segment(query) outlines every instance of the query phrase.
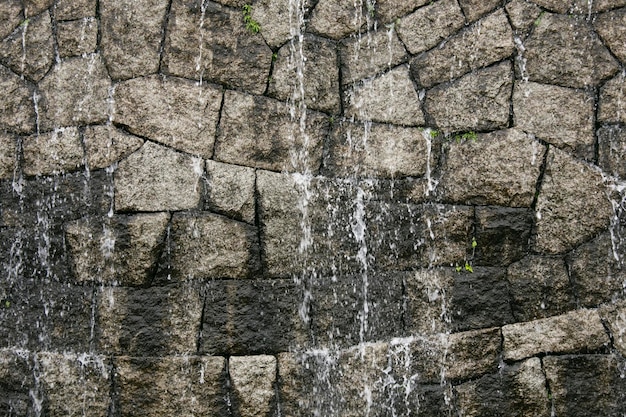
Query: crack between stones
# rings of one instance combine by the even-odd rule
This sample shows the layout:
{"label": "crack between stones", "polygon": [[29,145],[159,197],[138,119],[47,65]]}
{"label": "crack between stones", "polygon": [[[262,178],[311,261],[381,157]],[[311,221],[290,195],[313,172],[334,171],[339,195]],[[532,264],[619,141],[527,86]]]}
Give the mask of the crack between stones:
{"label": "crack between stones", "polygon": [[161,74],[163,73],[163,61],[165,49],[165,45],[167,36],[167,27],[168,29],[173,0],[169,0],[168,4],[166,8],[161,35],[162,35],[160,44],[159,49],[159,58],[158,73]]}

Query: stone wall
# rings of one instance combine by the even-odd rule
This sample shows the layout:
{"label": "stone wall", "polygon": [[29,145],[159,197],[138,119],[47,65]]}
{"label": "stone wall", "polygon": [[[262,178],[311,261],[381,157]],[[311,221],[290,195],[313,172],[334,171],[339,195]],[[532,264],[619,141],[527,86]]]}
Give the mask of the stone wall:
{"label": "stone wall", "polygon": [[418,416],[623,416],[626,412],[625,192],[626,188],[626,1],[622,0],[299,0],[3,0],[0,7],[0,412],[4,416]]}

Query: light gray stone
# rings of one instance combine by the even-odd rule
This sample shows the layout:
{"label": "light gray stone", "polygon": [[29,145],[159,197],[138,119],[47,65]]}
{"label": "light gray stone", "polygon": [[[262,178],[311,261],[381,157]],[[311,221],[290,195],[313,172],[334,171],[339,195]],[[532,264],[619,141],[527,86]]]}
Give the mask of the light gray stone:
{"label": "light gray stone", "polygon": [[498,65],[473,72],[451,83],[438,86],[429,91],[426,96],[425,107],[425,113],[431,116],[436,126],[446,132],[478,130],[493,130],[508,127],[509,111],[509,106],[513,76],[510,63],[505,62]]}
{"label": "light gray stone", "polygon": [[[254,21],[258,22],[261,28],[260,33],[271,48],[277,48],[283,46],[286,42],[292,38],[290,23],[290,18],[293,22],[297,21],[298,6],[294,2],[290,11],[289,2],[282,0],[261,0],[254,3],[252,6],[251,16]],[[304,3],[309,3],[305,0]]]}
{"label": "light gray stone", "polygon": [[492,11],[503,3],[499,0],[459,0],[460,5],[466,18],[469,23],[473,22],[479,19],[488,13]]}
{"label": "light gray stone", "polygon": [[199,86],[191,81],[170,77],[164,79],[157,75],[141,78],[137,78],[119,83],[114,89],[115,109],[114,121],[127,126],[131,133],[152,139],[182,151],[207,158],[212,158],[216,130],[223,93],[216,87],[205,84]]}
{"label": "light gray stone", "polygon": [[559,149],[549,149],[546,170],[543,178],[536,205],[536,231],[535,246],[538,251],[548,253],[559,253],[564,252],[587,240],[608,227],[610,219],[613,213],[612,206],[606,194],[607,190],[600,173],[588,165],[573,158]]}
{"label": "light gray stone", "polygon": [[45,10],[49,8],[54,5],[54,0],[24,0],[22,1],[24,8],[24,14],[27,19],[32,17],[41,13]]}
{"label": "light gray stone", "polygon": [[257,94],[264,93],[269,75],[272,58],[272,50],[268,47],[260,33],[251,33],[245,26],[241,10],[232,10],[213,3],[197,0],[190,2],[175,0],[172,4],[166,38],[163,60],[163,68],[165,73],[199,81],[206,80],[245,90]]}
{"label": "light gray stone", "polygon": [[451,325],[452,290],[454,282],[453,268],[437,268],[435,269],[424,269],[416,271],[406,280],[407,304],[407,312],[406,316],[407,326],[417,334],[433,334],[449,332]]}
{"label": "light gray stone", "polygon": [[526,64],[526,71],[530,80],[541,83],[560,85],[566,87],[583,88],[589,86],[596,86],[616,73],[619,69],[618,64],[594,33],[590,24],[582,17],[559,15],[544,13],[538,21],[532,33],[524,43]]}
{"label": "light gray stone", "polygon": [[7,0],[0,3],[0,39],[3,39],[13,32],[16,27],[18,26],[22,19],[22,5],[20,0]]}
{"label": "light gray stone", "polygon": [[228,90],[225,95],[221,118],[221,126],[216,143],[214,160],[223,162],[277,171],[317,171],[321,161],[323,141],[327,133],[329,122],[327,115],[311,111],[306,112],[306,129],[302,133],[299,120],[291,120],[289,108],[286,103],[260,96],[255,96]]}
{"label": "light gray stone", "polygon": [[82,18],[84,19],[64,22],[57,22],[56,26],[57,32],[58,52],[60,57],[63,58],[74,56],[78,56],[95,52],[97,47],[98,25],[98,21],[94,18]]}
{"label": "light gray stone", "polygon": [[12,135],[4,132],[0,132],[0,179],[4,179],[13,178],[17,157],[17,143],[15,137]]}
{"label": "light gray stone", "polygon": [[513,0],[506,5],[505,9],[509,17],[512,26],[514,30],[524,32],[529,29],[540,15],[542,11],[537,5],[527,0]]}
{"label": "light gray stone", "polygon": [[626,46],[624,42],[623,35],[626,31],[626,8],[616,10],[601,14],[594,20],[594,27],[609,49],[622,63],[626,62]]}
{"label": "light gray stone", "polygon": [[594,153],[594,98],[592,93],[558,86],[519,81],[515,85],[513,96],[513,104],[514,122],[516,127],[571,153],[587,158],[592,160]]}
{"label": "light gray stone", "polygon": [[3,104],[0,108],[0,127],[22,133],[29,133],[34,131],[36,121],[35,108],[33,102],[33,92],[26,81],[21,80],[19,76],[13,73],[5,67],[0,65],[0,100]]}
{"label": "light gray stone", "polygon": [[212,210],[238,220],[253,224],[255,219],[255,172],[252,168],[233,165],[207,160],[206,167],[208,186],[208,208]]}
{"label": "light gray stone", "polygon": [[544,353],[567,353],[594,350],[610,343],[609,339],[602,324],[598,311],[594,310],[581,309],[560,315],[528,322],[506,325],[502,327],[504,360],[518,360]]}
{"label": "light gray stone", "polygon": [[606,324],[611,334],[612,341],[615,348],[624,356],[626,355],[626,305],[623,301],[615,304],[611,304],[599,310],[601,317]]}
{"label": "light gray stone", "polygon": [[57,0],[54,9],[55,19],[61,21],[82,19],[96,16],[96,6],[97,0]]}
{"label": "light gray stone", "polygon": [[146,142],[141,148],[119,163],[115,176],[115,206],[117,211],[159,211],[180,210],[197,207],[200,203],[201,189],[200,178],[202,174],[202,160],[185,155],[151,142]]}
{"label": "light gray stone", "polygon": [[428,4],[430,0],[379,0],[375,2],[376,10],[376,16],[384,23],[389,23],[400,17],[404,16],[412,12],[419,7]]}
{"label": "light gray stone", "polygon": [[317,34],[334,39],[341,39],[365,26],[370,18],[363,2],[337,2],[333,0],[320,0],[312,11],[309,23],[306,28]]}
{"label": "light gray stone", "polygon": [[626,129],[620,126],[602,126],[597,132],[599,147],[598,165],[607,173],[622,179],[626,179]]}
{"label": "light gray stone", "polygon": [[600,90],[598,114],[598,120],[606,122],[619,122],[626,123],[626,72],[622,72],[607,82]]}
{"label": "light gray stone", "polygon": [[604,11],[626,5],[626,1],[622,0],[596,0],[590,3],[586,0],[533,0],[533,2],[545,8],[558,13],[565,14],[580,14],[589,16],[592,13]]}
{"label": "light gray stone", "polygon": [[418,9],[409,15],[400,19],[397,23],[397,27],[398,35],[410,53],[415,54],[428,50],[434,47],[464,26],[465,20],[462,12],[456,0],[440,0],[442,1],[432,2],[427,6]]}
{"label": "light gray stone", "polygon": [[60,128],[46,134],[34,135],[24,138],[23,143],[23,153],[24,157],[23,172],[27,175],[47,175],[58,174],[72,171],[77,169],[84,164],[83,155],[83,149],[78,129],[74,127]]}
{"label": "light gray stone", "polygon": [[83,136],[87,165],[90,170],[105,168],[122,159],[139,149],[143,145],[144,141],[138,137],[130,135],[120,130],[109,124],[105,125],[86,127]]}
{"label": "light gray stone", "polygon": [[108,119],[110,80],[100,54],[92,54],[84,56],[68,59],[54,66],[53,68],[39,84],[41,98],[39,102],[40,122],[43,129],[83,124],[103,123]]}
{"label": "light gray stone", "polygon": [[347,94],[347,105],[345,111],[347,117],[355,117],[360,120],[411,126],[424,125],[425,121],[418,96],[410,77],[408,66],[401,66],[371,81],[367,81],[361,86],[355,86],[353,90]]}
{"label": "light gray stone", "polygon": [[515,49],[512,31],[504,10],[500,9],[476,23],[450,39],[440,48],[434,49],[416,58],[411,64],[412,70],[421,85],[425,87],[430,87],[436,84],[457,78],[471,71],[487,66],[510,56]]}
{"label": "light gray stone", "polygon": [[256,356],[231,356],[229,359],[229,373],[235,395],[237,396],[239,405],[239,412],[242,417],[264,417],[270,414],[275,394],[274,385],[276,381],[276,366],[277,362],[275,356],[263,355]]}
{"label": "light gray stone", "polygon": [[448,151],[443,167],[443,173],[438,187],[446,201],[486,205],[495,205],[513,207],[530,207],[534,198],[536,183],[538,179],[546,148],[527,134],[515,128],[484,134],[478,134],[475,140],[467,139],[456,142],[453,136],[448,146]]}

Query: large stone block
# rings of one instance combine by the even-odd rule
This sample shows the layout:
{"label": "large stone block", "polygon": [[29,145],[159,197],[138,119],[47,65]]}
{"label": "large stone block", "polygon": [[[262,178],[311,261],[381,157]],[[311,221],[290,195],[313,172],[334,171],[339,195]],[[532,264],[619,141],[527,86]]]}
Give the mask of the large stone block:
{"label": "large stone block", "polygon": [[13,178],[17,160],[17,141],[14,135],[6,133],[0,133],[0,179],[6,179]]}
{"label": "large stone block", "polygon": [[469,22],[473,22],[495,9],[502,4],[499,0],[490,0],[486,1],[478,0],[461,0],[459,2],[464,14]]}
{"label": "large stone block", "polygon": [[52,6],[55,0],[23,0],[24,12],[25,18],[29,18],[33,16],[37,15],[41,13]]}
{"label": "large stone block", "polygon": [[222,163],[210,160],[206,160],[205,164],[207,176],[207,198],[206,207],[211,210],[225,215],[231,218],[253,224],[255,220],[255,187],[256,179],[255,170],[252,168]]}
{"label": "large stone block", "polygon": [[[298,17],[298,12],[301,5],[295,3],[291,4],[282,0],[261,0],[254,3],[251,9],[251,18],[260,24],[260,33],[271,48],[279,48],[292,38],[292,29],[290,25],[291,21],[295,22]],[[251,4],[244,1],[239,1],[235,0],[235,2],[242,3],[235,6],[242,7],[246,4]],[[307,0],[301,3],[307,9],[309,5]],[[228,4],[228,0],[226,3],[222,2],[224,4]]]}
{"label": "large stone block", "polygon": [[626,353],[626,303],[622,302],[618,302],[616,303],[607,305],[599,310],[602,319],[610,332],[613,345],[621,354],[623,357]]}
{"label": "large stone block", "polygon": [[24,160],[23,169],[23,173],[27,175],[49,175],[60,174],[76,170],[82,166],[84,162],[82,141],[78,129],[73,127],[68,128],[58,128],[51,132],[44,134],[39,134],[30,136],[23,139],[23,154]]}
{"label": "large stone block", "polygon": [[388,23],[393,21],[397,18],[404,16],[418,8],[429,3],[429,0],[379,0],[375,3],[376,9],[376,16],[384,23]]}
{"label": "large stone block", "polygon": [[567,13],[572,14],[577,14],[588,15],[594,12],[599,12],[626,5],[626,1],[622,0],[599,0],[589,3],[585,0],[534,0],[535,3],[543,7],[558,13],[565,14]]}
{"label": "large stone block", "polygon": [[513,0],[506,4],[505,9],[509,17],[513,29],[522,33],[526,33],[540,15],[542,11],[537,5],[527,0]]}
{"label": "large stone block", "polygon": [[364,2],[352,3],[354,2],[336,2],[333,0],[321,0],[316,5],[311,14],[310,20],[307,29],[315,33],[334,39],[340,39],[352,33],[354,33],[367,24],[371,16],[368,16],[369,10],[366,10]]}
{"label": "large stone block", "polygon": [[19,0],[8,0],[0,3],[0,39],[3,39],[10,35],[22,20],[22,2]]}
{"label": "large stone block", "polygon": [[231,356],[228,361],[228,369],[233,391],[235,395],[235,403],[239,409],[239,415],[242,417],[267,417],[273,411],[276,403],[275,392],[275,387],[277,372],[277,361],[274,356],[264,355],[258,355],[256,356]]}
{"label": "large stone block", "polygon": [[34,99],[39,96],[33,94],[33,88],[25,81],[5,67],[0,64],[0,99],[3,104],[0,108],[0,125],[4,129],[15,131],[21,133],[30,133],[35,131],[36,123],[36,119]]}
{"label": "large stone block", "polygon": [[626,123],[626,74],[622,72],[601,86],[600,92],[598,110],[598,120],[605,122],[617,122]]}
{"label": "large stone block", "polygon": [[30,416],[34,415],[33,404],[33,396],[38,399],[40,394],[35,389],[35,383],[33,371],[34,364],[31,356],[28,351],[11,349],[0,349],[0,413],[6,416]]}
{"label": "large stone block", "polygon": [[64,21],[69,20],[76,20],[96,16],[96,7],[97,0],[58,0],[55,5],[55,9],[54,11],[56,19]]}
{"label": "large stone block", "polygon": [[505,208],[501,207],[484,206],[476,208],[476,223],[474,232],[476,244],[474,251],[474,264],[493,266],[507,266],[511,263],[520,259],[527,253],[533,220],[532,210],[528,209]]}
{"label": "large stone block", "polygon": [[603,126],[597,130],[598,142],[598,164],[606,173],[626,180],[626,130],[621,126]]}
{"label": "large stone block", "polygon": [[594,27],[609,49],[622,63],[626,62],[626,45],[624,45],[623,34],[626,30],[626,9],[622,8],[599,15],[594,22]]}
{"label": "large stone block", "polygon": [[110,124],[105,125],[93,126],[87,126],[84,131],[83,138],[87,165],[90,170],[95,170],[108,167],[133,153],[137,150],[144,144],[144,140],[140,138],[126,133]]}
{"label": "large stone block", "polygon": [[97,47],[98,27],[98,21],[94,18],[84,18],[80,20],[65,21],[56,23],[58,50],[59,56],[62,58],[94,53]]}

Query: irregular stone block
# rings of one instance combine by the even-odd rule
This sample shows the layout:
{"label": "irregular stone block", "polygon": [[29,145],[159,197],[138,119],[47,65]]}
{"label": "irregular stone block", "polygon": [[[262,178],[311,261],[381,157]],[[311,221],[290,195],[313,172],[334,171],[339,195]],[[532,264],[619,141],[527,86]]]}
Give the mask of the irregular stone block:
{"label": "irregular stone block", "polygon": [[566,353],[595,350],[609,344],[609,339],[605,331],[597,311],[593,310],[581,309],[558,316],[502,326],[504,356],[504,360],[518,360],[544,353]]}
{"label": "irregular stone block", "polygon": [[618,71],[618,64],[601,42],[593,32],[590,24],[582,17],[571,17],[547,13],[542,15],[531,35],[524,43],[526,64],[526,71],[530,80],[541,83],[559,85],[567,87],[582,88],[589,86],[596,86],[613,75]]}
{"label": "irregular stone block", "polygon": [[552,144],[582,157],[592,159],[594,151],[594,96],[588,92],[561,87],[530,82],[517,82],[514,89],[513,100],[514,123],[516,127]]}
{"label": "irregular stone block", "polygon": [[255,94],[261,94],[265,91],[272,60],[272,50],[268,47],[260,33],[252,33],[246,29],[240,10],[231,10],[213,3],[206,3],[202,0],[195,0],[191,2],[177,0],[172,3],[166,36],[163,60],[163,70],[168,74],[201,81],[206,80],[245,90]]}
{"label": "irregular stone block", "polygon": [[599,15],[594,21],[594,27],[609,49],[615,56],[623,62],[626,62],[626,46],[623,41],[623,34],[626,30],[626,9],[622,8]]}
{"label": "irregular stone block", "polygon": [[278,372],[278,386],[281,412],[286,416],[303,417],[313,411],[313,404],[320,396],[313,396],[309,394],[312,392],[320,392],[314,385],[316,381],[313,367],[307,367],[304,363],[306,358],[301,355],[297,355],[291,352],[281,352],[276,355]]}
{"label": "irregular stone block", "polygon": [[[455,79],[469,72],[487,66],[510,56],[515,49],[511,27],[503,10],[502,9],[486,17],[447,41],[443,46],[418,56],[411,64],[412,71],[419,84],[427,88],[439,83]],[[437,2],[433,6],[442,2]]]}
{"label": "irregular stone block", "polygon": [[587,240],[607,227],[612,214],[612,206],[606,195],[606,189],[601,174],[585,163],[576,160],[559,149],[549,149],[547,163],[536,206],[536,231],[535,246],[538,251],[549,253],[559,253],[564,252]]}
{"label": "irregular stone block", "polygon": [[161,358],[116,357],[115,377],[119,392],[119,409],[122,415],[132,417],[138,416],[151,417],[170,415],[225,415],[227,411],[226,395],[224,391],[225,377],[225,359],[221,357],[191,356],[170,356]]}
{"label": "irregular stone block", "polygon": [[22,19],[22,2],[19,0],[7,0],[0,3],[0,39],[4,39],[13,32],[15,28],[19,25]]}
{"label": "irregular stone block", "polygon": [[268,415],[273,411],[275,402],[275,394],[274,385],[276,381],[276,357],[267,355],[259,355],[257,356],[231,356],[228,361],[229,363],[229,374],[241,417],[264,417]]}
{"label": "irregular stone block", "polygon": [[623,72],[607,82],[600,90],[598,110],[598,120],[606,122],[619,122],[626,123],[626,93],[626,74]]}
{"label": "irregular stone block", "polygon": [[96,16],[96,4],[97,0],[59,0],[56,1],[54,13],[57,20],[75,20]]}
{"label": "irregular stone block", "polygon": [[31,17],[39,14],[53,5],[54,0],[23,0],[24,10],[24,14],[27,19]]}
{"label": "irregular stone block", "polygon": [[475,236],[476,246],[474,250],[474,263],[478,265],[501,266],[507,266],[511,263],[520,259],[527,253],[533,218],[532,211],[528,209],[519,209],[488,206],[484,207],[478,206],[476,210],[476,219]]}
{"label": "irregular stone block", "polygon": [[21,133],[30,133],[35,130],[36,118],[35,109],[33,99],[38,96],[33,94],[32,90],[28,83],[5,67],[0,64],[0,100],[3,104],[0,108],[0,124],[3,128],[15,131]]}
{"label": "irregular stone block", "polygon": [[[281,47],[292,38],[290,21],[297,21],[297,14],[299,5],[294,4],[290,5],[289,3],[282,0],[261,0],[254,3],[251,9],[251,16],[253,20],[259,23],[261,29],[260,32],[266,42],[272,49]],[[236,7],[242,7],[247,3],[241,0]],[[306,0],[303,3],[308,7],[308,1]]]}
{"label": "irregular stone block", "polygon": [[83,148],[79,132],[77,128],[72,127],[68,128],[58,128],[51,132],[39,135],[34,135],[24,138],[23,143],[23,155],[24,159],[23,172],[27,175],[47,175],[64,173],[75,170],[82,166],[84,162],[83,157]]}
{"label": "irregular stone block", "polygon": [[27,351],[20,351],[13,348],[11,349],[0,349],[0,412],[7,416],[17,415],[24,416],[32,415],[32,395],[40,394],[35,391],[35,383],[34,379],[32,357]]}
{"label": "irregular stone block", "polygon": [[499,0],[490,0],[486,1],[476,0],[461,0],[459,2],[464,14],[469,22],[473,22],[477,20],[486,14],[492,11],[502,4]]}
{"label": "irregular stone block", "polygon": [[508,124],[512,81],[511,63],[505,62],[495,66],[472,72],[449,84],[440,85],[427,92],[425,104],[425,113],[431,116],[436,126],[446,131],[491,130],[506,128]]}
{"label": "irregular stone block", "polygon": [[115,177],[115,208],[119,211],[160,211],[179,210],[197,207],[200,202],[201,192],[200,177],[202,173],[202,160],[179,153],[160,145],[148,141],[138,150],[120,162]]}
{"label": "irregular stone block", "polygon": [[541,14],[542,10],[537,5],[526,0],[514,0],[505,5],[505,9],[510,20],[512,26],[514,30],[519,31],[526,32]]}
{"label": "irregular stone block", "polygon": [[0,43],[0,57],[8,67],[18,74],[36,82],[42,79],[46,74],[52,65],[54,60],[54,51],[52,25],[50,14],[46,12],[35,17],[24,20],[17,29]]}
{"label": "irregular stone block", "polygon": [[191,81],[175,78],[163,78],[157,75],[149,77],[132,79],[118,84],[115,89],[115,122],[127,125],[131,133],[155,140],[182,151],[207,158],[212,158],[216,130],[223,93],[217,88],[206,84],[199,86]]}
{"label": "irregular stone block", "polygon": [[74,125],[100,123],[105,122],[109,116],[109,94],[110,80],[101,57],[97,54],[87,55],[87,56],[68,59],[56,65],[39,84],[42,99],[39,103],[40,122],[43,129]]}
{"label": "irregular stone block", "polygon": [[343,41],[339,44],[339,48],[341,60],[341,81],[343,85],[349,84],[363,79],[371,77],[387,69],[390,69],[405,61],[408,55],[403,45],[400,41],[393,26],[387,30],[369,31],[362,36],[351,37]]}
{"label": "irregular stone block", "polygon": [[323,143],[329,124],[328,118],[325,114],[309,111],[306,115],[306,126],[302,132],[298,120],[291,120],[289,107],[284,103],[265,97],[249,95],[229,90],[225,92],[224,102],[220,124],[220,129],[216,143],[214,159],[223,162],[277,171],[316,171],[321,161]]}
{"label": "irregular stone block", "polygon": [[599,147],[598,165],[606,172],[617,177],[626,178],[626,145],[626,129],[620,126],[602,126],[597,132]]}
{"label": "irregular stone block", "polygon": [[375,3],[376,9],[376,16],[384,23],[388,23],[395,20],[396,18],[404,16],[410,13],[419,7],[428,4],[428,0],[379,0]]}
{"label": "irregular stone block", "polygon": [[254,169],[250,168],[207,160],[205,164],[207,175],[207,208],[211,210],[225,215],[231,218],[253,224],[255,220],[255,187],[256,177]]}
{"label": "irregular stone block", "polygon": [[140,148],[145,142],[138,137],[127,134],[123,131],[115,128],[113,125],[108,124],[101,126],[87,126],[83,135],[87,165],[90,170],[105,168],[117,162],[131,154]]}
{"label": "irregular stone block", "polygon": [[[337,66],[337,53],[335,44],[320,38],[306,37],[303,42],[301,51],[299,45],[294,46],[288,43],[278,50],[268,90],[269,94],[281,100],[303,100],[308,108],[338,114],[340,109],[339,84],[339,72]],[[298,73],[298,63],[301,53],[307,63],[302,62],[302,79]],[[305,92],[299,91],[301,86]]]}
{"label": "irregular stone block", "polygon": [[529,255],[523,259],[510,265],[507,271],[507,278],[512,300],[511,304],[514,315],[517,321],[528,321],[562,314],[574,309],[576,305],[565,264],[562,258],[550,258],[533,255]]}
{"label": "irregular stone block", "polygon": [[429,334],[444,333],[449,331],[451,320],[451,312],[452,290],[454,283],[454,270],[450,268],[438,268],[434,269],[424,269],[416,271],[405,279],[406,295],[406,309],[405,316],[406,328],[417,334]]}
{"label": "irregular stone block", "polygon": [[613,355],[568,355],[564,356],[549,356],[543,359],[544,368],[552,396],[553,408],[556,414],[577,417],[592,415],[617,416],[624,412],[626,400],[626,384],[624,380],[624,360]]}
{"label": "irregular stone block", "polygon": [[369,10],[365,10],[365,6],[363,2],[359,3],[345,2],[338,2],[331,0],[320,0],[313,9],[307,29],[317,34],[334,39],[341,39],[352,33],[356,32],[362,27],[366,25],[370,18],[368,16]]}
{"label": "irregular stone block", "polygon": [[443,172],[438,187],[445,201],[485,205],[494,205],[518,207],[531,207],[546,149],[547,148],[520,130],[509,129],[490,133],[477,135],[475,140],[453,140],[449,143],[447,155],[444,161]]}
{"label": "irregular stone block", "polygon": [[407,66],[401,66],[371,81],[367,81],[361,86],[356,87],[351,91],[347,93],[347,101],[345,111],[347,117],[353,117],[359,120],[410,126],[424,125],[425,121],[418,95],[409,76],[409,70]]}
{"label": "irregular stone block", "polygon": [[0,179],[6,179],[13,178],[17,159],[17,143],[16,139],[13,135],[6,133],[0,133]]}
{"label": "irregular stone block", "polygon": [[418,9],[414,12],[400,19],[397,23],[397,27],[398,35],[410,53],[415,54],[428,50],[434,47],[464,26],[465,20],[462,12],[457,2],[453,0],[445,0],[441,1],[433,2],[427,6]]}
{"label": "irregular stone block", "polygon": [[599,310],[603,322],[606,323],[607,327],[610,332],[613,345],[623,356],[626,352],[626,304],[623,302],[619,302],[614,304],[611,304]]}
{"label": "irregular stone block", "polygon": [[57,32],[58,50],[59,56],[63,58],[93,53],[97,50],[98,22],[95,18],[82,18],[84,19],[65,22],[57,22],[56,26]]}
{"label": "irregular stone block", "polygon": [[626,1],[622,0],[598,0],[591,3],[585,0],[532,0],[537,4],[550,10],[563,14],[569,13],[570,14],[578,14],[589,15],[593,12],[599,12],[626,5]]}

